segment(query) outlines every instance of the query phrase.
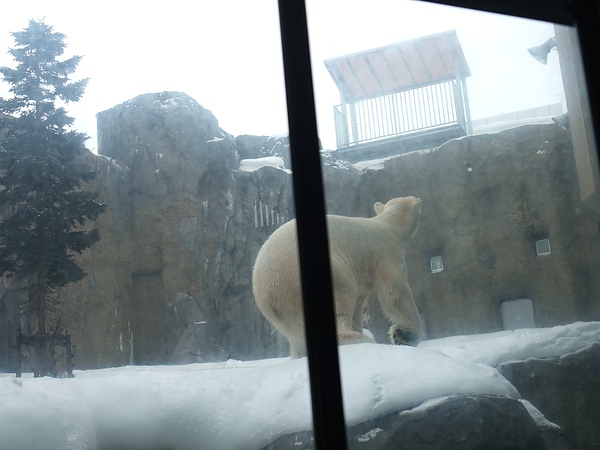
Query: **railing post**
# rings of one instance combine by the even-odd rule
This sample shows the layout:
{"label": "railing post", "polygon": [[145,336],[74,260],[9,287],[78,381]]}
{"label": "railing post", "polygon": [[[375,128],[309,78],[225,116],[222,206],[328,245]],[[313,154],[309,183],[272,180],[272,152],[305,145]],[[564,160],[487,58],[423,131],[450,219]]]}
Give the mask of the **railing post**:
{"label": "railing post", "polygon": [[359,142],[358,129],[356,110],[356,102],[352,102],[348,103],[348,107],[350,112],[350,123],[352,131],[352,137],[351,142],[355,144]]}
{"label": "railing post", "polygon": [[467,117],[469,108],[466,96],[466,86],[464,83],[464,78],[460,69],[460,63],[456,53],[454,56],[455,78],[455,101],[457,117],[456,118],[458,122],[463,128],[466,134],[471,134],[470,129],[470,117]]}
{"label": "railing post", "polygon": [[347,111],[346,104],[341,104],[334,107],[334,120],[336,132],[336,142],[337,148],[347,147],[350,141],[348,123],[348,116]]}

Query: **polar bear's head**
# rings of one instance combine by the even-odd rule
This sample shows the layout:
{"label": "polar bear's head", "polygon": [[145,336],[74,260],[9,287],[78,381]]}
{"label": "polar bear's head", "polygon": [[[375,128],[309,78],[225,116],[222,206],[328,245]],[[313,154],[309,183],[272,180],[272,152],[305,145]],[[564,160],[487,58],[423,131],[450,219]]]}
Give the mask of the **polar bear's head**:
{"label": "polar bear's head", "polygon": [[377,202],[373,205],[378,218],[388,221],[401,226],[406,230],[409,236],[413,235],[417,230],[421,214],[421,199],[411,196],[407,197],[400,197],[391,199],[385,204]]}

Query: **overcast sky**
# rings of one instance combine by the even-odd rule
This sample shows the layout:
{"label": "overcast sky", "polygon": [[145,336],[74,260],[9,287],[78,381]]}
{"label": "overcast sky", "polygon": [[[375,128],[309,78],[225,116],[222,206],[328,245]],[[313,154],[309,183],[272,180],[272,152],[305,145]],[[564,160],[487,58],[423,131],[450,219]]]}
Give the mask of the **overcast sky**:
{"label": "overcast sky", "polygon": [[[24,30],[30,18],[43,19],[57,31],[67,35],[67,56],[80,55],[84,57],[73,79],[89,77],[90,82],[82,101],[68,107],[70,114],[77,119],[74,127],[93,136],[88,143],[90,149],[96,149],[96,114],[140,94],[170,90],[183,91],[213,112],[223,129],[235,136],[243,134],[269,135],[288,132],[277,6],[277,0],[153,1],[133,1],[21,0],[3,6],[0,16],[0,66],[15,66],[7,50],[15,44],[10,32]],[[535,61],[525,50],[543,42],[555,34],[551,24],[470,11],[415,1],[383,0],[307,0],[319,132],[325,148],[335,148],[333,106],[339,102],[339,94],[323,63],[327,59],[452,29],[456,30],[472,74],[467,80],[472,118],[476,119],[564,101],[557,52],[551,52],[547,66]],[[6,96],[8,86],[1,83],[0,96]]]}

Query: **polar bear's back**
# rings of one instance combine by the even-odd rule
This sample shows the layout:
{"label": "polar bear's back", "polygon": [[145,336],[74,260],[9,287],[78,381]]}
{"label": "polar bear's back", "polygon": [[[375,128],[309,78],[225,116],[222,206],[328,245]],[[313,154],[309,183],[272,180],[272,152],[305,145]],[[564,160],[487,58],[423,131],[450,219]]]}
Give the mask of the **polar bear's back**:
{"label": "polar bear's back", "polygon": [[[295,218],[279,227],[267,240],[258,253],[253,272],[253,289],[257,303],[261,309],[264,303],[277,301],[275,297],[282,297],[282,301],[295,307],[301,303],[301,292],[296,224]],[[393,231],[378,221],[376,217],[372,219],[329,215],[327,219],[332,273],[335,279],[337,268],[340,264],[366,268],[376,266],[375,260],[381,258],[382,254],[400,254],[393,241]]]}
{"label": "polar bear's back", "polygon": [[[354,253],[357,258],[361,255],[365,256],[370,253],[377,252],[394,245],[392,232],[385,225],[378,222],[376,217],[370,219],[364,218],[327,215],[328,237],[331,255],[343,254],[350,257]],[[287,222],[277,229],[267,240],[258,253],[255,264],[253,278],[265,270],[280,272],[284,272],[294,266],[298,271],[298,254],[296,220],[294,219]]]}

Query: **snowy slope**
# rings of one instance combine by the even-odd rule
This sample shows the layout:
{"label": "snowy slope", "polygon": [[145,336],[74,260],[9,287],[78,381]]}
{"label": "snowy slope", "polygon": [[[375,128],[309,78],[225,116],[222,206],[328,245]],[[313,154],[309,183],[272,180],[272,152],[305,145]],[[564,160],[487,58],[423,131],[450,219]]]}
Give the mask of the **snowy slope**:
{"label": "snowy slope", "polygon": [[[311,424],[307,363],[305,358],[297,360],[282,358],[259,361],[214,363],[173,366],[139,366],[75,372],[75,379],[16,379],[10,373],[0,377],[0,449],[77,449],[114,448],[142,449],[155,448],[258,449],[281,435],[310,428]],[[547,329],[519,330],[472,336],[461,336],[424,342],[417,348],[370,344],[340,347],[340,351],[346,420],[351,425],[395,411],[416,407],[427,400],[457,394],[494,394],[519,398],[518,391],[492,367],[503,361],[555,357],[576,351],[600,340],[600,322],[579,323]]]}

